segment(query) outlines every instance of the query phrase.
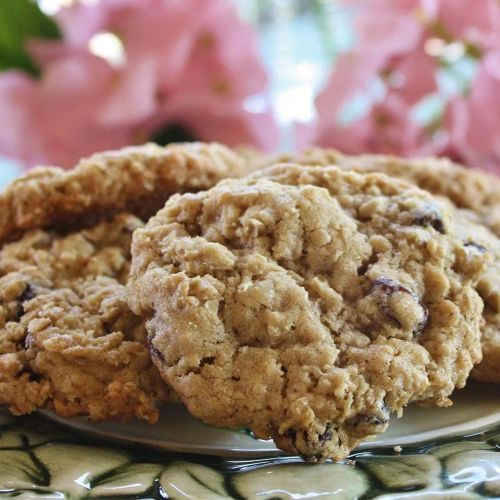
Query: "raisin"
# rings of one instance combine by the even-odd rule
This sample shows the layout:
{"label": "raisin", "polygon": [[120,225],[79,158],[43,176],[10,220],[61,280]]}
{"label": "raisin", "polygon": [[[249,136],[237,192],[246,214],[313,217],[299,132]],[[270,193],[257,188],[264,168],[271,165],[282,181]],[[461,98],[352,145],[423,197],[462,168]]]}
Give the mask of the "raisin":
{"label": "raisin", "polygon": [[23,292],[19,298],[18,300],[22,303],[23,303],[32,299],[36,296],[36,294],[35,289],[29,284],[27,284]]}
{"label": "raisin", "polygon": [[358,426],[367,424],[372,425],[384,425],[388,423],[390,415],[388,410],[386,406],[382,403],[379,411],[375,410],[375,413],[365,413],[359,414],[353,417],[347,421],[347,424],[352,427],[356,427]]}
{"label": "raisin", "polygon": [[479,244],[472,241],[471,241],[464,243],[465,248],[466,247],[472,247],[476,249],[480,252],[482,253],[486,253],[488,250],[487,248],[482,245]]}
{"label": "raisin", "polygon": [[360,414],[353,418],[348,421],[349,425],[355,427],[359,425],[367,424],[374,425],[378,425],[385,424],[389,422],[389,420],[376,415],[364,414]]}
{"label": "raisin", "polygon": [[374,291],[375,289],[380,288],[385,292],[384,299],[381,304],[381,307],[385,315],[396,323],[399,328],[401,324],[391,311],[388,304],[388,300],[391,294],[398,292],[406,293],[412,296],[417,303],[419,304],[423,311],[423,319],[417,326],[412,333],[415,337],[421,334],[427,325],[429,314],[427,307],[423,304],[416,293],[403,285],[389,278],[380,277],[373,281],[371,286],[370,293]]}
{"label": "raisin", "polygon": [[438,208],[430,204],[426,204],[424,209],[419,210],[414,213],[413,224],[425,227],[430,226],[440,233],[445,234],[446,232],[444,222],[441,213]]}
{"label": "raisin", "polygon": [[321,434],[318,435],[318,440],[320,443],[324,443],[328,441],[332,438],[333,432],[332,426],[331,423],[327,423],[326,426],[325,431]]}
{"label": "raisin", "polygon": [[29,373],[29,378],[30,382],[38,382],[42,380],[42,376],[36,373],[32,372]]}
{"label": "raisin", "polygon": [[159,350],[153,345],[152,340],[149,336],[147,339],[148,346],[151,354],[153,358],[158,358],[162,361],[165,361],[165,358],[161,351]]}
{"label": "raisin", "polygon": [[211,356],[209,357],[203,357],[200,361],[200,369],[204,367],[206,365],[213,365],[215,361],[215,356]]}
{"label": "raisin", "polygon": [[34,288],[29,284],[27,284],[24,289],[22,293],[18,298],[17,301],[20,304],[17,308],[17,313],[15,319],[16,321],[20,321],[21,317],[25,314],[24,303],[31,300],[36,297],[36,293]]}

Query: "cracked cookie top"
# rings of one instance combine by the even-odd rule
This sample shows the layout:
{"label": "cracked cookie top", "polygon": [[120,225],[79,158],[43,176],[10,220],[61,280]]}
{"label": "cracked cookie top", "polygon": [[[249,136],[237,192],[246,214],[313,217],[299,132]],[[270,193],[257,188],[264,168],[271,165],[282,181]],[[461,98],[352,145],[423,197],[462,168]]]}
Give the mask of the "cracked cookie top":
{"label": "cracked cookie top", "polygon": [[[343,169],[361,172],[380,172],[406,180],[434,194],[443,196],[450,200],[456,226],[463,241],[471,245],[480,240],[483,247],[493,255],[493,261],[478,284],[478,291],[485,301],[484,322],[482,329],[482,349],[483,359],[473,370],[472,377],[484,381],[500,383],[500,249],[500,179],[479,170],[464,167],[444,158],[419,158],[411,159],[385,155],[345,155],[334,149],[310,148],[295,156],[282,156],[282,160],[293,158],[297,163],[309,165],[335,165]],[[246,161],[255,168],[273,160],[255,154]]]}
{"label": "cracked cookie top", "polygon": [[67,171],[53,167],[40,167],[32,170],[9,185],[0,195],[0,241],[13,240],[27,230],[41,228],[79,228],[99,221],[101,217],[125,211],[132,213],[144,219],[154,214],[173,193],[192,191],[209,188],[223,178],[240,176],[244,170],[245,160],[221,144],[187,143],[163,147],[153,144],[149,144],[100,153],[81,160],[74,169]]}
{"label": "cracked cookie top", "polygon": [[247,179],[226,181],[205,192],[173,196],[145,228],[136,230],[133,236],[130,303],[134,313],[146,316],[152,358],[165,380],[171,384],[194,415],[213,425],[250,428],[259,438],[273,438],[279,447],[313,461],[344,458],[361,440],[386,429],[391,411],[399,413],[408,402],[425,400],[447,406],[452,389],[463,386],[472,366],[480,358],[479,333],[482,303],[473,287],[488,261],[488,255],[456,239],[447,208],[430,195],[401,181],[381,175],[361,175],[330,167],[308,167],[291,165],[269,168]]}

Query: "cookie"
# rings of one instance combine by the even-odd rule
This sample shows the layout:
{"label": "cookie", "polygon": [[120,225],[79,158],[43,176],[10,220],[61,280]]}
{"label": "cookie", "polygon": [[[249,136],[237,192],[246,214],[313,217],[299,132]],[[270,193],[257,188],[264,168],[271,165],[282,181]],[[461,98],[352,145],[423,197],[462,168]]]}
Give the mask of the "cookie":
{"label": "cookie", "polygon": [[498,236],[500,236],[500,178],[475,169],[468,168],[453,162],[446,158],[418,158],[412,159],[386,155],[345,155],[334,149],[310,148],[297,155],[288,155],[272,159],[264,157],[259,161],[254,159],[252,163],[254,169],[279,161],[285,162],[290,161],[297,163],[309,165],[335,165],[343,169],[364,172],[381,172],[388,175],[404,179],[434,194],[445,196],[451,200],[458,208],[470,209],[476,213],[482,223]]}
{"label": "cookie", "polygon": [[484,302],[484,320],[481,331],[482,361],[474,367],[471,376],[477,380],[488,382],[500,383],[500,239],[487,228],[479,223],[476,213],[469,210],[455,209],[455,225],[459,236],[465,245],[473,247],[481,251],[490,253],[493,257],[493,261],[482,276],[477,285],[477,290]]}
{"label": "cookie", "polygon": [[0,241],[11,240],[26,230],[48,227],[73,227],[77,222],[80,226],[99,221],[100,217],[126,211],[145,219],[154,214],[165,202],[172,193],[194,191],[211,187],[223,178],[239,176],[244,172],[245,160],[221,144],[187,143],[163,147],[153,144],[100,153],[84,159],[73,169],[68,171],[52,167],[37,168],[12,183],[0,196]]}
{"label": "cookie", "polygon": [[223,145],[195,143],[160,147],[153,144],[97,154],[81,161],[75,169],[66,171],[55,168],[38,168],[13,182],[0,196],[0,241],[20,239],[3,247],[0,252],[0,403],[9,405],[13,413],[20,414],[47,407],[66,417],[83,414],[95,420],[138,417],[153,422],[158,418],[157,403],[172,398],[172,392],[161,379],[149,356],[143,321],[132,313],[127,304],[126,281],[130,263],[130,243],[132,231],[143,223],[132,214],[147,218],[173,193],[208,188],[224,177],[240,175],[244,160]]}
{"label": "cookie", "polygon": [[392,411],[400,415],[406,405],[415,400],[447,406],[453,389],[464,385],[471,369],[480,357],[479,329],[483,304],[474,287],[488,262],[488,254],[463,244],[454,234],[449,212],[435,197],[405,183],[382,175],[361,175],[330,167],[305,167],[290,165],[264,170],[247,179],[226,181],[205,192],[173,196],[159,213],[134,233],[129,287],[131,310],[146,317],[152,358],[164,378],[175,389],[192,414],[212,425],[249,428],[258,438],[272,438],[280,448],[312,462],[343,459],[362,440],[386,430]]}
{"label": "cookie", "polygon": [[[408,159],[382,155],[371,155],[349,156],[332,149],[309,148],[293,159],[302,164],[325,165],[334,164],[344,169],[362,172],[380,172],[407,180],[434,194],[445,196],[453,203],[456,220],[466,219],[458,223],[465,241],[473,242],[477,238],[483,240],[483,245],[493,253],[495,261],[487,271],[478,288],[485,301],[485,322],[483,327],[482,342],[483,358],[480,364],[472,372],[472,378],[483,381],[500,383],[500,307],[498,303],[500,292],[500,211],[500,178],[479,171],[464,167],[443,158]],[[273,161],[269,158],[262,157],[259,161],[254,154],[254,169]],[[481,225],[486,226],[490,231],[482,230]],[[283,156],[284,161],[290,157]],[[464,232],[464,226],[469,230]]]}
{"label": "cookie", "polygon": [[125,286],[130,264],[130,244],[132,232],[143,224],[131,214],[120,214],[89,229],[64,235],[44,230],[35,230],[28,233],[19,241],[5,245],[0,252],[0,404],[7,404],[14,414],[28,413],[38,408],[51,408],[64,417],[86,415],[95,420],[138,417],[153,423],[158,417],[157,403],[171,398],[170,391],[151,362],[146,342],[146,333],[142,319],[133,314],[127,304],[127,290]]}

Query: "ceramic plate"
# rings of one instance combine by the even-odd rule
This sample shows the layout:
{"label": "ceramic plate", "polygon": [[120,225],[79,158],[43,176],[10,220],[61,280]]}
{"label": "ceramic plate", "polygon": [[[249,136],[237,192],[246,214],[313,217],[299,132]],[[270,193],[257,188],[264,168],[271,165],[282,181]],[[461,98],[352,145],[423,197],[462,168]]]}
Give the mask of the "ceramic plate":
{"label": "ceramic plate", "polygon": [[0,496],[21,498],[116,499],[280,499],[284,500],[299,499],[455,499],[500,498],[500,392],[495,385],[473,384],[456,394],[454,407],[446,409],[409,408],[402,419],[393,422],[388,433],[354,451],[347,461],[335,464],[307,465],[297,457],[280,455],[271,443],[254,440],[244,433],[212,428],[195,421],[178,405],[165,407],[159,425],[135,424],[91,424],[83,420],[64,420],[47,413],[15,418],[0,408]]}
{"label": "ceramic plate", "polygon": [[[61,424],[105,438],[144,444],[171,451],[206,454],[244,458],[275,456],[280,454],[272,442],[253,439],[248,433],[210,427],[193,418],[181,404],[169,404],[162,408],[160,420],[157,425],[148,425],[142,422],[122,423],[110,422],[94,423],[84,419],[65,419],[46,411],[42,413]],[[411,405],[400,419],[393,418],[388,430],[377,438],[362,444],[358,449],[401,446],[449,436],[476,432],[500,421],[500,397],[492,397],[492,385],[470,384],[467,388],[456,392],[454,398],[454,405],[448,408],[423,408]]]}

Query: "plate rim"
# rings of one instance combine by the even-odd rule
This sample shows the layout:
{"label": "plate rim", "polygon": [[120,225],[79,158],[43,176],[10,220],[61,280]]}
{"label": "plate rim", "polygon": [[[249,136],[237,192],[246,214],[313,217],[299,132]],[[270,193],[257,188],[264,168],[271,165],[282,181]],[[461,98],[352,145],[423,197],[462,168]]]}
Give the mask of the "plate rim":
{"label": "plate rim", "polygon": [[[49,410],[40,410],[39,413],[50,420],[69,428],[95,437],[132,445],[138,444],[169,452],[185,453],[197,455],[214,455],[226,457],[251,458],[274,457],[288,455],[272,445],[265,448],[242,448],[237,446],[207,445],[196,445],[177,442],[171,440],[163,442],[152,440],[146,437],[139,439],[134,438],[128,439],[121,433],[106,429],[101,431],[95,427],[93,422],[80,419],[68,419],[60,416]],[[376,448],[385,449],[398,446],[402,447],[439,440],[459,435],[466,436],[480,433],[500,423],[500,409],[486,416],[476,418],[463,422],[435,429],[413,433],[403,436],[391,437],[380,439],[381,434],[370,440],[362,442],[351,452],[363,451]],[[236,430],[216,428],[218,431],[237,432]],[[262,441],[262,443],[269,444],[273,441]]]}

